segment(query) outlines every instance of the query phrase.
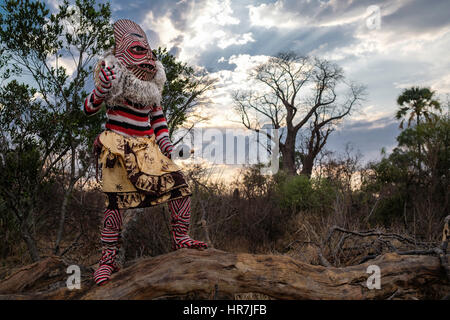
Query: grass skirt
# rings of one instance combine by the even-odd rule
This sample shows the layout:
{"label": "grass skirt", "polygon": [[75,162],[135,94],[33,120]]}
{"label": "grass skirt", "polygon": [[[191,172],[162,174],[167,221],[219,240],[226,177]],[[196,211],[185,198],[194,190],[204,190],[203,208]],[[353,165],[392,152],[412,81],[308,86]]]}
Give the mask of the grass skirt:
{"label": "grass skirt", "polygon": [[123,209],[130,208],[140,208],[154,206],[175,199],[191,195],[191,191],[180,168],[170,159],[162,154],[153,136],[149,137],[127,137],[108,130],[103,132],[99,137],[101,148],[98,160],[101,166],[102,178],[102,189],[107,196],[106,207]]}

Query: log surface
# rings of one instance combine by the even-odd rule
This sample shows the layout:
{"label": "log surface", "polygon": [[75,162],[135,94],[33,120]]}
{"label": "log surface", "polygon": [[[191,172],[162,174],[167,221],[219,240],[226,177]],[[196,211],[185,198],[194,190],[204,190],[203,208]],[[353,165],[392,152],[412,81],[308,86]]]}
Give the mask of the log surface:
{"label": "log surface", "polygon": [[[69,290],[63,284],[68,275],[61,271],[69,264],[58,257],[51,257],[26,267],[22,268],[0,283],[0,298],[9,299],[161,299],[193,295],[197,298],[205,299],[214,297],[233,298],[235,294],[246,293],[259,293],[277,299],[386,299],[400,290],[419,291],[437,284],[448,289],[448,282],[442,268],[438,257],[421,255],[401,255],[389,253],[359,265],[342,268],[317,266],[304,263],[287,256],[277,255],[263,255],[240,253],[230,253],[214,249],[200,250],[183,249],[156,257],[150,257],[134,261],[132,265],[115,273],[106,285],[99,287],[93,284],[91,270],[85,272],[81,290]],[[366,272],[369,265],[377,265],[381,272],[381,289],[367,289],[367,279],[372,275]],[[60,283],[59,288],[47,289],[52,279]]]}

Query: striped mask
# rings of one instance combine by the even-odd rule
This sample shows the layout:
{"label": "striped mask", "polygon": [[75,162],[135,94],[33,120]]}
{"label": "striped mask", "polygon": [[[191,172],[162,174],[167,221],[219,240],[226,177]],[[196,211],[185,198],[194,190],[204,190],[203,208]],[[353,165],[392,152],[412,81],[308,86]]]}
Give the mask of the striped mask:
{"label": "striped mask", "polygon": [[113,26],[115,41],[115,57],[120,61],[139,79],[144,81],[148,81],[152,80],[157,71],[156,66],[156,59],[148,43],[146,35],[139,25],[132,21],[126,19],[122,19],[115,22]]}

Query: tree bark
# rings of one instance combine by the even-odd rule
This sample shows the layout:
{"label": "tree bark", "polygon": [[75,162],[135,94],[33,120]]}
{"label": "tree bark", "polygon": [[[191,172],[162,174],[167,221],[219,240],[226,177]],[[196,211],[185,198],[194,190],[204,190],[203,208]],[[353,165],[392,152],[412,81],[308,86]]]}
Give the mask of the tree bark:
{"label": "tree bark", "polygon": [[295,138],[296,134],[288,131],[286,140],[282,145],[281,142],[279,147],[282,154],[282,158],[283,168],[289,175],[294,176],[298,173],[296,172],[295,157]]}
{"label": "tree bark", "polygon": [[60,245],[63,235],[64,227],[69,199],[71,195],[73,187],[72,185],[71,185],[64,195],[63,202],[61,206],[60,218],[59,223],[57,234],[54,251],[54,254],[59,254],[60,249]]}
{"label": "tree bark", "polygon": [[305,158],[302,164],[302,169],[300,174],[304,175],[309,178],[311,177],[314,163],[314,160],[316,156],[316,154],[310,155],[312,154],[308,154]]}
{"label": "tree bark", "polygon": [[[427,298],[439,296],[448,291],[449,285],[438,257],[425,255],[399,255],[391,252],[363,264],[341,268],[327,267],[312,265],[281,255],[258,255],[242,253],[230,253],[214,249],[200,250],[181,249],[164,255],[142,259],[113,275],[110,281],[106,285],[98,287],[93,283],[91,270],[81,272],[83,279],[80,290],[68,290],[65,286],[65,279],[69,276],[63,272],[67,263],[59,257],[51,257],[30,266],[24,267],[0,283],[0,298],[10,299],[161,299],[195,295],[199,299],[206,299],[212,295],[225,299],[233,299],[235,294],[244,293],[260,293],[276,299],[387,299],[399,291],[403,291]],[[377,265],[381,271],[381,289],[368,289],[367,282],[371,274],[367,273],[368,265]],[[62,284],[60,288],[43,291],[49,285],[52,278]],[[441,288],[439,292],[430,292],[437,287]]]}
{"label": "tree bark", "polygon": [[33,262],[36,262],[40,260],[40,258],[37,247],[36,242],[32,236],[29,230],[29,227],[26,221],[27,220],[23,220],[21,224],[21,233],[22,237],[26,244],[31,258]]}
{"label": "tree bark", "polygon": [[76,163],[75,159],[76,157],[76,148],[71,140],[71,169],[68,189],[65,191],[63,201],[61,208],[60,218],[54,250],[54,254],[59,254],[60,246],[63,236],[64,227],[69,199],[72,193],[75,184],[77,180],[75,177]]}

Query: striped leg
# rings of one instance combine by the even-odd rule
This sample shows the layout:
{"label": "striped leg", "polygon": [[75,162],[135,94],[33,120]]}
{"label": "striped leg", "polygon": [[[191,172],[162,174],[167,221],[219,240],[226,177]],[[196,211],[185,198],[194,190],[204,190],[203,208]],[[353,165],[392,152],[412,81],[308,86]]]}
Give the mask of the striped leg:
{"label": "striped leg", "polygon": [[118,271],[119,268],[115,260],[119,250],[119,242],[122,223],[122,219],[120,211],[117,209],[106,209],[103,224],[103,229],[101,233],[101,241],[103,246],[102,251],[102,256],[99,262],[99,268],[94,273],[94,281],[99,285],[103,284],[110,279],[112,273]]}
{"label": "striped leg", "polygon": [[97,285],[102,285],[106,283],[110,278],[112,273],[118,271],[119,269],[116,263],[115,264],[115,259],[118,253],[118,247],[104,247],[102,250],[102,257],[99,262],[99,267],[94,273],[94,280]]}
{"label": "striped leg", "polygon": [[191,201],[190,197],[185,197],[183,198],[169,201],[168,206],[171,213],[172,239],[172,246],[173,250],[184,248],[207,248],[207,244],[201,241],[195,240],[189,237],[187,233],[189,228],[190,220],[190,205]]}

